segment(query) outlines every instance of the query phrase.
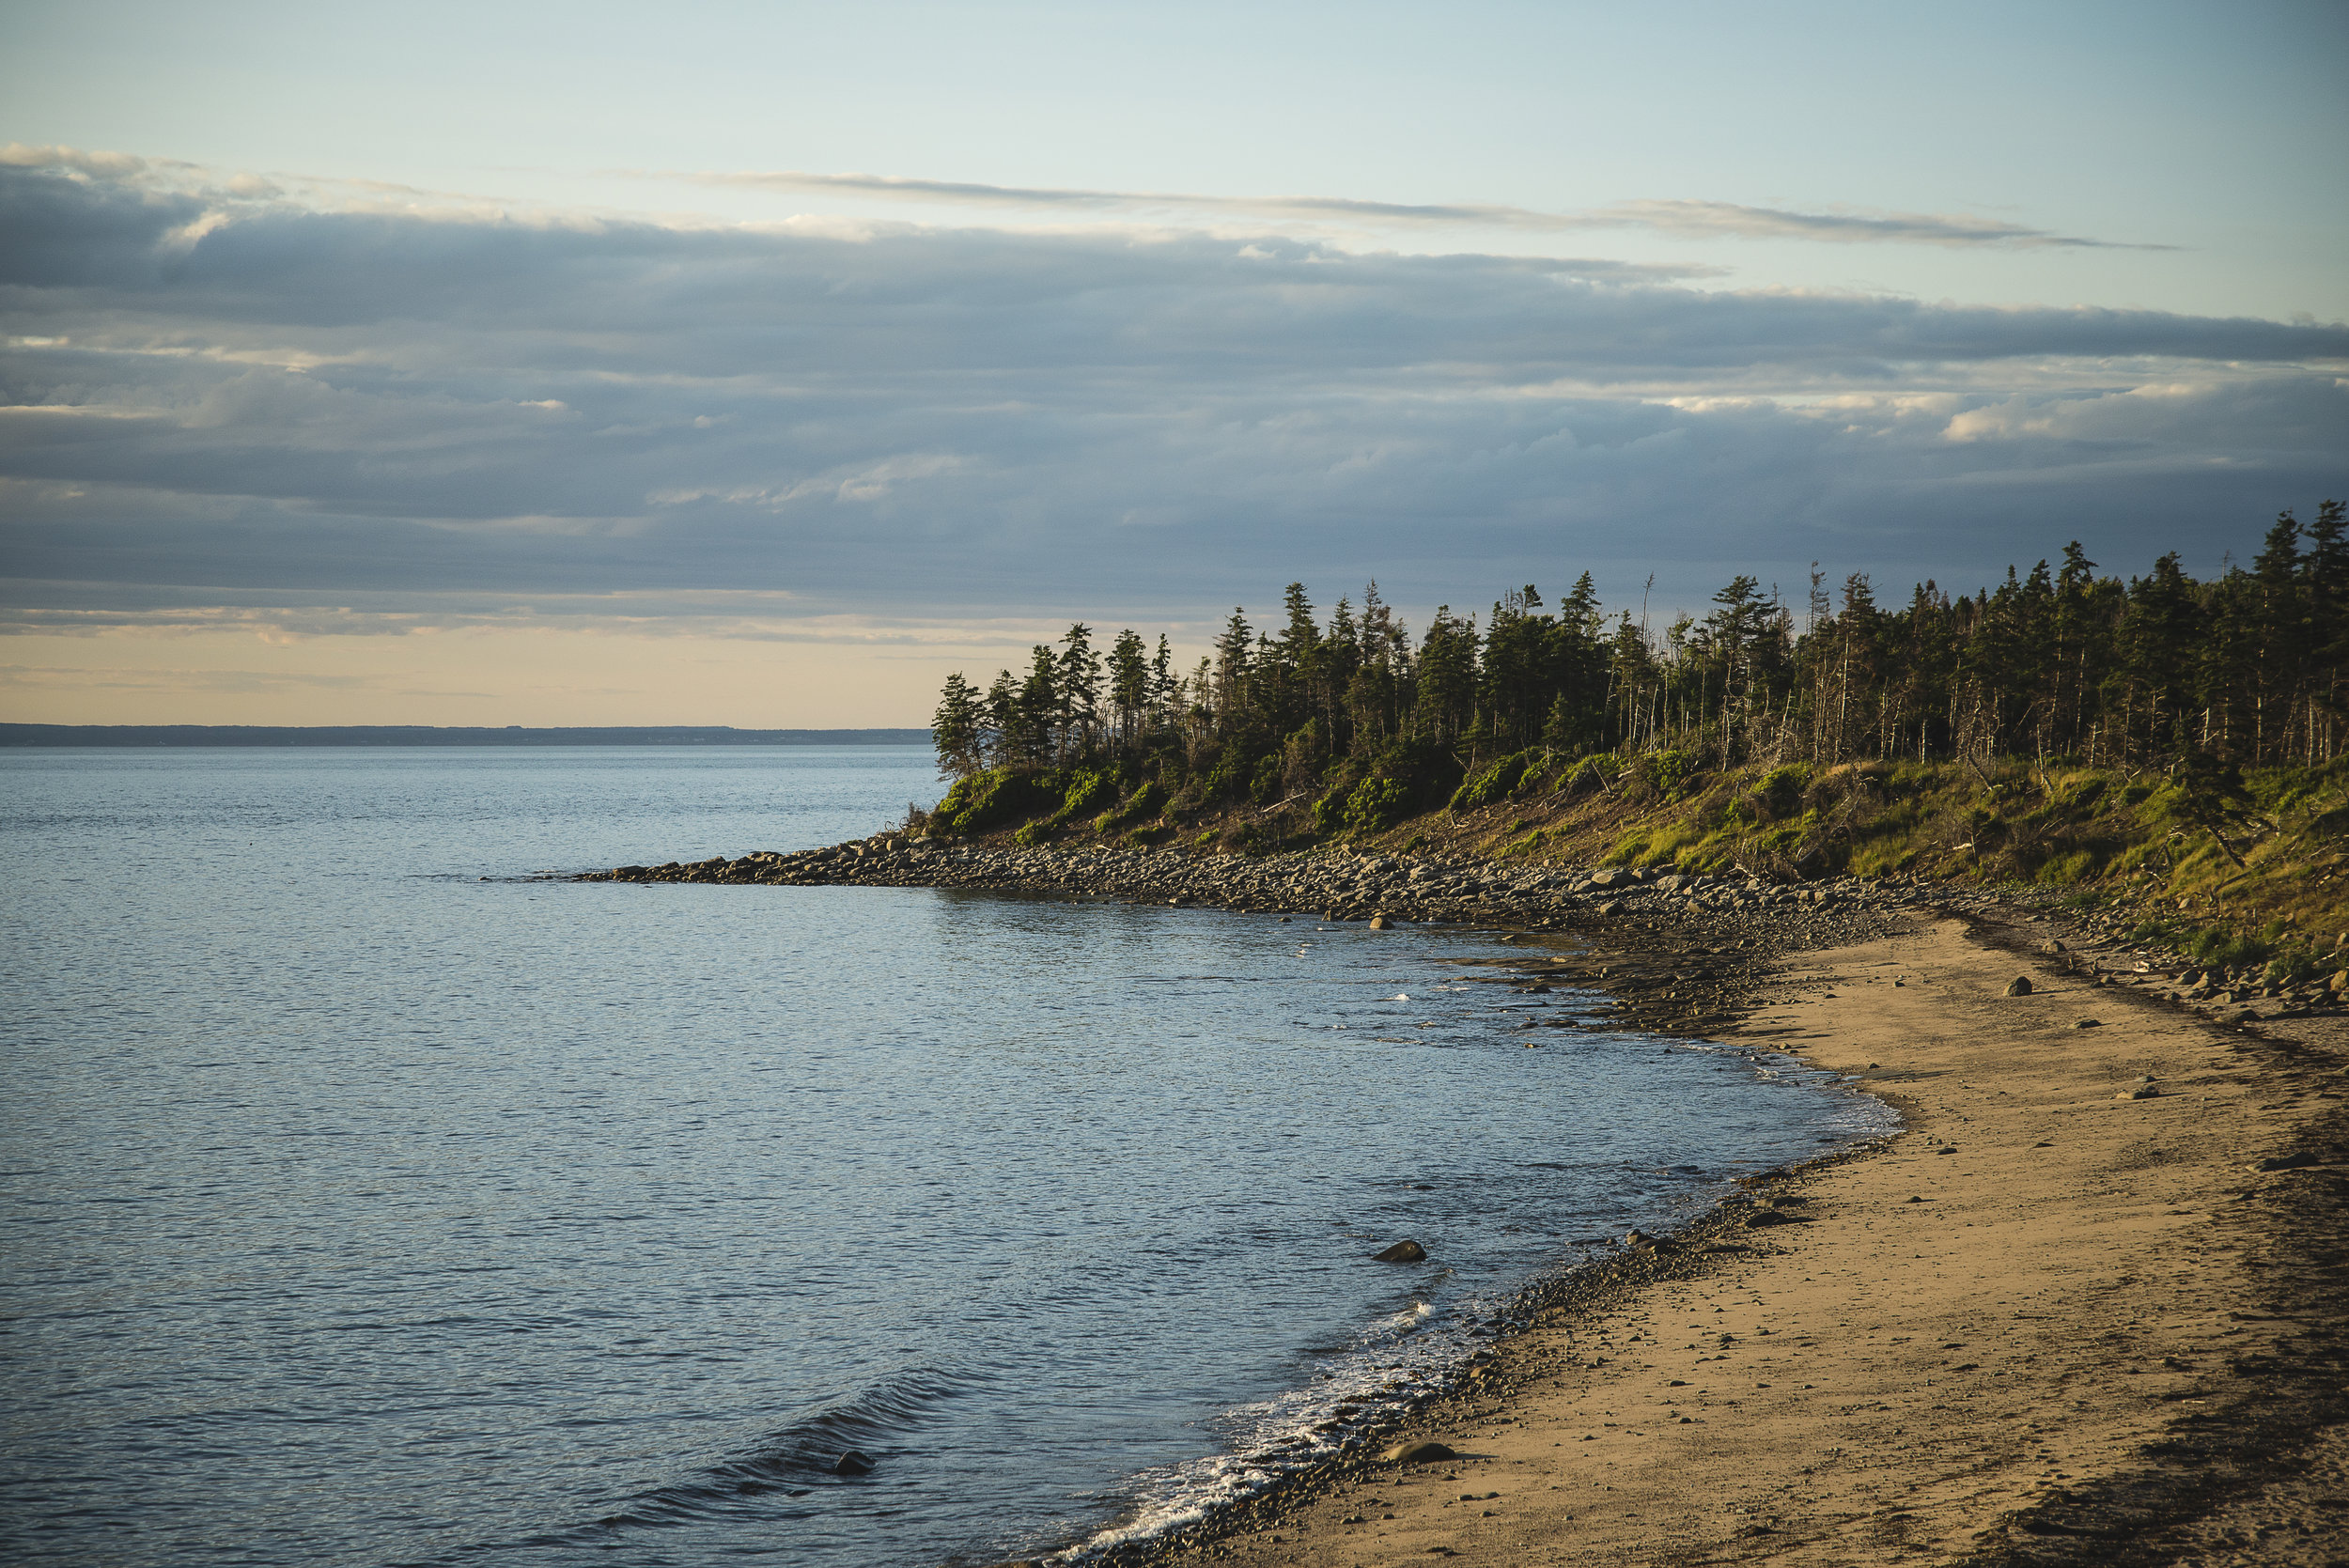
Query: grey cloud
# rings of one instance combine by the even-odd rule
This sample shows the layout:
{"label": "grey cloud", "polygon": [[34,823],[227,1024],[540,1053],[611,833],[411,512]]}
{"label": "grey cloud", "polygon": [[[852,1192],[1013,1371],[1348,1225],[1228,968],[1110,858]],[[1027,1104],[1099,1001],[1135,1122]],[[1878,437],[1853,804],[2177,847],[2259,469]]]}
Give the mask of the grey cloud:
{"label": "grey cloud", "polygon": [[2349,329],[2123,311],[1965,308],[1868,296],[1690,289],[1626,267],[1473,256],[1357,256],[1287,239],[785,225],[754,229],[328,210],[0,166],[0,328],[26,342],[0,363],[0,558],[23,606],[370,604],[386,614],[463,595],[680,597],[720,589],[794,595],[774,615],[1185,614],[1302,576],[1331,593],[1364,577],[1470,604],[1500,583],[1598,570],[1603,586],[1633,592],[1651,568],[1697,597],[1734,569],[1795,575],[1812,556],[1899,576],[1988,570],[2082,534],[2101,558],[2127,564],[2349,488]]}
{"label": "grey cloud", "polygon": [[1243,197],[1197,194],[1003,186],[902,177],[779,170],[703,173],[679,177],[704,184],[1001,209],[1071,208],[1144,212],[1184,211],[1282,220],[1346,220],[1404,225],[1468,225],[1558,232],[1591,229],[1642,228],[1678,236],[1791,239],[1850,243],[1904,242],[1952,247],[2174,249],[2166,245],[2087,239],[2002,221],[1963,215],[1840,210],[1811,212],[1688,198],[1630,201],[1579,212],[1550,212],[1494,204],[1403,204],[1325,196]]}
{"label": "grey cloud", "polygon": [[1643,226],[1669,233],[1695,236],[1727,235],[1744,238],[1798,239],[1840,242],[1908,242],[1946,246],[2056,247],[2165,251],[2178,247],[2153,243],[2102,241],[2064,235],[2015,224],[1964,215],[1849,211],[1808,212],[1713,201],[1653,199],[1620,204],[1587,214],[1579,222],[1589,226]]}

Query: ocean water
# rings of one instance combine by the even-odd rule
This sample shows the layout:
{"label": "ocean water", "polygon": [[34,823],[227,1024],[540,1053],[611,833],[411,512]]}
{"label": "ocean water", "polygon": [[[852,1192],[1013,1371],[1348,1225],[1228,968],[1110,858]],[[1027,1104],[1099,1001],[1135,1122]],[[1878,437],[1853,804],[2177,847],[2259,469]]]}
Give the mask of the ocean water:
{"label": "ocean water", "polygon": [[[930,891],[567,884],[533,874],[827,843],[871,831],[938,793],[926,753],[863,748],[110,752],[0,753],[0,1547],[12,1561],[127,1564],[982,1563],[1156,1528],[1312,1452],[1337,1407],[1405,1393],[1470,1351],[1517,1289],[1628,1226],[1667,1223],[1736,1175],[1880,1129],[1881,1109],[1787,1064],[1612,1034],[1512,1032],[1533,1008],[1598,1005],[1470,983],[1487,939],[1441,927],[1377,934],[1221,913]],[[1425,1265],[1377,1265],[1369,1254],[1406,1235],[1428,1247]],[[848,1449],[874,1459],[869,1475],[833,1473]]]}

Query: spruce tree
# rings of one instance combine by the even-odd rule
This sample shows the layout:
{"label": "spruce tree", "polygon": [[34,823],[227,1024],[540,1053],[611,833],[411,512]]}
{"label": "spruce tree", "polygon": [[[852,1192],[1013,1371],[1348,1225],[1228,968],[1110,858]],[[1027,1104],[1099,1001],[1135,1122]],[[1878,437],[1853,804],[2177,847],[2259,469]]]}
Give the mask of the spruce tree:
{"label": "spruce tree", "polygon": [[947,678],[933,722],[933,738],[941,775],[957,780],[972,775],[985,766],[983,727],[986,714],[981,698],[959,671]]}

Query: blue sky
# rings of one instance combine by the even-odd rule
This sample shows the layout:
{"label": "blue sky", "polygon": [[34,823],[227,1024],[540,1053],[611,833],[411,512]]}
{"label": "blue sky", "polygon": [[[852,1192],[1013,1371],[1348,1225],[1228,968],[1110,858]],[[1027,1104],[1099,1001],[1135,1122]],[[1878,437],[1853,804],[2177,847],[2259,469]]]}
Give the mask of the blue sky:
{"label": "blue sky", "polygon": [[946,669],[989,670],[1068,618],[1206,633],[1235,602],[1267,608],[1298,577],[1326,604],[1374,576],[1412,620],[1591,569],[1610,604],[1668,613],[1749,569],[1799,596],[1810,567],[1970,588],[2081,537],[2108,568],[2135,573],[2172,548],[2201,572],[2250,551],[2276,510],[2349,492],[2349,7],[14,7],[0,26],[0,710],[11,718],[283,722],[887,723],[919,721]]}

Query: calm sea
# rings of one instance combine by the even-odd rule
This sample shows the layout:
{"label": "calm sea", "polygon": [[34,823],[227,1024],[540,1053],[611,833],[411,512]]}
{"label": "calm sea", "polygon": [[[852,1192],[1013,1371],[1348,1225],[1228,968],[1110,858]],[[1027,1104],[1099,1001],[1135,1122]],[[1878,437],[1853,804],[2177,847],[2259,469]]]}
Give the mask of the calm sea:
{"label": "calm sea", "polygon": [[[1517,1011],[1591,999],[1517,997],[1442,961],[1491,951],[1466,931],[1332,929],[1221,913],[908,890],[564,884],[531,874],[808,846],[871,831],[938,791],[920,751],[716,749],[2,753],[0,1096],[0,1547],[12,1561],[139,1564],[938,1563],[988,1561],[1173,1519],[1310,1452],[1334,1406],[1440,1374],[1528,1279],[1573,1263],[1577,1240],[1667,1221],[1736,1174],[1878,1128],[1878,1108],[1796,1070],[1627,1035],[1512,1034]],[[1427,1265],[1376,1265],[1368,1254],[1405,1235],[1427,1245]],[[876,1461],[868,1476],[832,1472],[850,1448]]]}

